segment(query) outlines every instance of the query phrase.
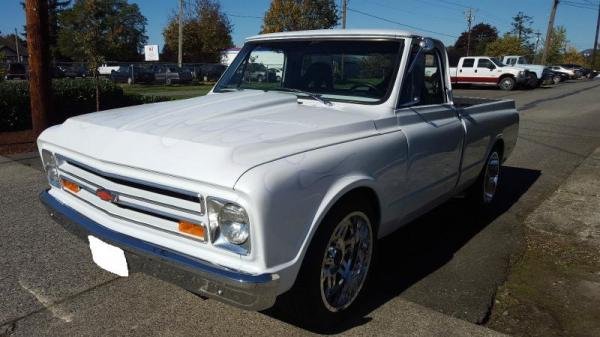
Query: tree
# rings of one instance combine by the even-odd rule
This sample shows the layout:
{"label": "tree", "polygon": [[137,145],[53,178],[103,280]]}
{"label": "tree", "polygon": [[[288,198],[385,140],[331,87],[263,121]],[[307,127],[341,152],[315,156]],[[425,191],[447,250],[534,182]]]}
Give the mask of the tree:
{"label": "tree", "polygon": [[63,58],[61,54],[57,44],[58,38],[58,34],[60,27],[58,19],[60,13],[67,9],[71,2],[71,0],[48,0],[48,16],[49,32],[48,41],[50,49],[50,54],[54,60]]}
{"label": "tree", "polygon": [[503,37],[496,40],[488,44],[484,54],[495,57],[500,57],[504,55],[526,55],[527,51],[522,44],[518,36],[513,35],[509,34],[505,34]]}
{"label": "tree", "polygon": [[271,4],[263,19],[263,23],[261,29],[261,33],[318,29],[326,29],[334,27],[338,24],[339,18],[335,0],[272,0]]}
{"label": "tree", "polygon": [[[486,46],[491,42],[497,40],[498,36],[498,31],[495,27],[485,23],[479,23],[471,28],[471,51],[473,51],[475,55],[479,55],[483,54],[486,49]],[[468,40],[468,32],[463,32],[456,41],[454,45],[455,51],[463,56],[466,55],[467,44]]]}
{"label": "tree", "polygon": [[137,4],[130,4],[125,0],[76,0],[74,6],[59,13],[58,22],[59,29],[57,41],[60,53],[75,60],[85,61],[89,55],[85,47],[75,41],[83,41],[83,37],[93,33],[98,40],[92,43],[98,47],[99,56],[105,59],[124,61],[138,60],[142,49],[147,40],[145,33],[146,18],[142,15]]}
{"label": "tree", "polygon": [[[220,61],[220,55],[221,51],[233,46],[231,34],[232,30],[232,26],[227,16],[223,13],[219,2],[215,0],[195,0],[191,6],[186,6],[186,12],[183,21],[183,60],[186,62],[202,62],[215,63]],[[165,43],[163,50],[163,57],[170,60],[175,60],[178,47],[178,16],[172,15],[167,26],[163,32]]]}
{"label": "tree", "polygon": [[[57,45],[58,32],[60,28],[58,21],[59,14],[67,8],[70,4],[72,0],[47,0],[48,12],[48,41],[50,53],[53,60],[65,58],[60,53],[60,51]],[[25,26],[22,34],[24,39],[28,38],[27,37],[27,30]],[[21,5],[25,11],[25,4],[22,0]]]}
{"label": "tree", "polygon": [[568,46],[565,51],[563,55],[561,63],[572,64],[577,64],[582,65],[586,63],[585,57],[573,46]]}
{"label": "tree", "polygon": [[562,63],[563,54],[564,54],[567,48],[568,43],[566,29],[562,26],[558,26],[553,29],[551,42],[547,57],[547,64],[557,64]]}
{"label": "tree", "polygon": [[94,75],[96,90],[96,106],[98,111],[100,106],[99,87],[97,69],[105,59],[126,60],[138,59],[140,51],[147,39],[145,32],[146,18],[140,14],[138,4],[128,4],[126,0],[76,0],[72,7],[59,14],[59,21],[61,28],[58,35],[58,46],[61,53],[75,60],[86,62]]}
{"label": "tree", "polygon": [[510,33],[514,35],[518,38],[522,45],[529,49],[533,49],[533,47],[529,41],[534,30],[530,27],[533,23],[533,17],[526,15],[522,12],[518,12],[518,14],[513,17],[513,22],[511,23],[512,29]]}

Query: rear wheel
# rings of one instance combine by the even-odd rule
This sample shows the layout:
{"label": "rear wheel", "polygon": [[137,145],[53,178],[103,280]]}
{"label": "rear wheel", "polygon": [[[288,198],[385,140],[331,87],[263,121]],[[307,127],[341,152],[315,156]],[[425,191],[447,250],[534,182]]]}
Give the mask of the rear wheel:
{"label": "rear wheel", "polygon": [[500,89],[509,91],[514,89],[516,84],[515,79],[509,76],[508,76],[506,77],[505,77],[500,80],[498,86],[499,84]]}
{"label": "rear wheel", "polygon": [[484,167],[477,180],[470,188],[467,192],[468,198],[475,203],[485,205],[493,203],[500,182],[501,164],[501,155],[499,147],[495,146],[488,156]]}
{"label": "rear wheel", "polygon": [[372,219],[373,211],[365,205],[365,200],[349,200],[333,208],[322,223],[314,237],[308,250],[294,287],[283,298],[285,305],[284,309],[289,310],[295,319],[301,320],[303,325],[319,329],[325,328],[342,320],[355,307],[368,276],[372,264],[375,242],[374,229]]}

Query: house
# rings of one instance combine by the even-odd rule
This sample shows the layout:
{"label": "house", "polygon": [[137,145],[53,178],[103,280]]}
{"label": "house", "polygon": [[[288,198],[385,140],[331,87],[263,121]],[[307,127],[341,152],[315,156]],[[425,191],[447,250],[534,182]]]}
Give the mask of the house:
{"label": "house", "polygon": [[0,62],[5,63],[26,63],[28,59],[28,54],[27,47],[25,43],[19,43],[19,55],[17,55],[16,45],[15,44],[14,35],[10,35],[8,36],[0,36],[0,56],[2,59]]}

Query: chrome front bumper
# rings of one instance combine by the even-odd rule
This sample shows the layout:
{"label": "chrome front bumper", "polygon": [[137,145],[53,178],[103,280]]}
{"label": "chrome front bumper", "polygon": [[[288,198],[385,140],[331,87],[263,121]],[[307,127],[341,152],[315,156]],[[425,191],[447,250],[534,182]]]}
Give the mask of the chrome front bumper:
{"label": "chrome front bumper", "polygon": [[142,272],[179,286],[199,295],[209,297],[237,307],[249,310],[261,310],[271,307],[276,300],[279,278],[277,274],[266,274],[254,275],[243,273],[212,264],[174,251],[109,229],[79,213],[70,207],[60,202],[46,191],[39,195],[41,201],[47,208],[51,217],[69,231],[87,242],[87,236],[92,235],[124,250],[130,272]]}

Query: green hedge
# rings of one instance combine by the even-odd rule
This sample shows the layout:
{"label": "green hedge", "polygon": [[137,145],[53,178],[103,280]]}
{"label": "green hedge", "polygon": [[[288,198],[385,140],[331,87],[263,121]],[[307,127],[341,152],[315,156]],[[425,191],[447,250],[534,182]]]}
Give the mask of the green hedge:
{"label": "green hedge", "polygon": [[[95,87],[93,79],[56,79],[52,81],[53,99],[53,110],[50,118],[52,124],[60,123],[69,117],[96,111]],[[18,131],[31,129],[31,120],[28,83],[24,81],[5,81],[0,83],[0,132],[7,131]],[[169,97],[145,96],[134,94],[124,94],[122,88],[107,79],[100,79],[100,108],[103,110],[127,106],[169,100]]]}

